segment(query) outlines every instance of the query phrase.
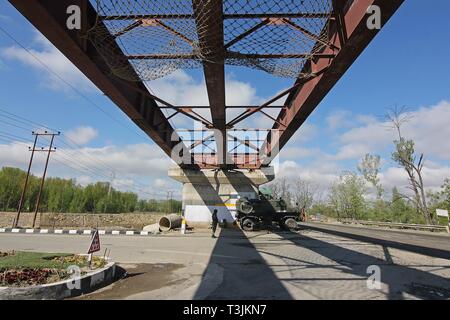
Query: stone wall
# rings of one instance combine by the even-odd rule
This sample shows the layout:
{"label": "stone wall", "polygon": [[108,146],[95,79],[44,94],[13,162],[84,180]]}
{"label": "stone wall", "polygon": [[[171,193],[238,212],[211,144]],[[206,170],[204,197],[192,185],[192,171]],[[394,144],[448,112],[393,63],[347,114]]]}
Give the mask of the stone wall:
{"label": "stone wall", "polygon": [[[138,213],[116,214],[74,214],[42,213],[38,215],[36,227],[47,228],[91,228],[114,229],[134,229],[141,230],[144,226],[157,223],[164,214],[158,213]],[[0,227],[11,227],[16,213],[0,213]],[[19,225],[21,227],[31,227],[32,223],[33,215],[32,213],[22,213],[20,218]]]}
{"label": "stone wall", "polygon": [[[11,228],[17,213],[15,212],[0,212],[0,227],[7,227]],[[33,219],[34,215],[34,213],[30,213],[26,212],[27,213],[21,213],[19,223],[20,226],[26,228],[31,228],[32,226]],[[40,222],[40,214],[38,214],[36,220],[36,226],[39,226]]]}

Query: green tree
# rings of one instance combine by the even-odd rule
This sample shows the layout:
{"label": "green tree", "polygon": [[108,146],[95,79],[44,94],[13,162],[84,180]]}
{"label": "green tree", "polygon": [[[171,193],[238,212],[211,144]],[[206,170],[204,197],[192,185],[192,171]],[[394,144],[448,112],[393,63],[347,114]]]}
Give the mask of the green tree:
{"label": "green tree", "polygon": [[[85,186],[78,185],[75,180],[58,178],[48,177],[45,182],[41,200],[40,210],[45,211],[67,213],[122,213],[133,212],[136,210],[143,212],[166,212],[170,207],[172,212],[181,212],[181,202],[173,199],[170,203],[166,200],[140,200],[137,194],[130,192],[123,192],[113,189],[108,182],[99,182]],[[16,211],[18,206],[26,175],[26,172],[17,168],[4,167],[0,169],[0,211]],[[23,211],[34,211],[40,184],[40,178],[30,174],[27,191],[25,194]]]}
{"label": "green tree", "polygon": [[14,211],[18,209],[18,205],[20,200],[21,193],[25,179],[26,174],[22,170],[15,168],[8,167],[4,167],[0,172],[0,207],[2,211]]}
{"label": "green tree", "polygon": [[346,218],[359,219],[364,218],[364,214],[366,207],[366,202],[364,196],[366,191],[365,182],[360,176],[352,172],[347,172],[340,176],[339,181],[335,182],[331,187],[330,200],[331,205],[333,206],[338,218]]}
{"label": "green tree", "polygon": [[365,179],[367,181],[372,184],[372,186],[376,188],[377,192],[377,199],[381,199],[384,191],[382,186],[380,183],[379,175],[380,167],[380,156],[376,155],[366,154],[358,166],[358,169]]}
{"label": "green tree", "polygon": [[392,221],[396,222],[405,223],[422,223],[424,222],[423,218],[405,199],[401,194],[395,186],[392,190],[392,196],[390,208],[390,214],[392,218]]}
{"label": "green tree", "polygon": [[427,224],[435,223],[434,215],[429,211],[428,206],[422,173],[424,162],[424,156],[422,153],[417,161],[415,149],[415,144],[413,140],[409,140],[404,137],[402,133],[402,125],[407,122],[410,118],[409,114],[402,109],[396,108],[387,113],[387,118],[397,133],[397,138],[394,142],[395,149],[392,154],[392,158],[398,165],[404,169],[408,176],[409,184],[410,189],[414,192],[414,201],[416,208],[423,216]]}

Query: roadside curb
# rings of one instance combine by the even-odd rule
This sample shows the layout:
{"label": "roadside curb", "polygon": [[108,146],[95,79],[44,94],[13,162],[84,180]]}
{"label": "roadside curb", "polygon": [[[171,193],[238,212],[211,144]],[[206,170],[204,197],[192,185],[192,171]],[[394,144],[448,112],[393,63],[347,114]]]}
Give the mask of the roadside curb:
{"label": "roadside curb", "polygon": [[[36,229],[14,228],[0,228],[0,234],[3,233],[31,234],[54,234],[77,235],[91,235],[94,233],[94,229]],[[156,233],[148,231],[124,230],[99,230],[99,235],[127,235],[131,236],[135,235],[144,236],[151,236],[156,235]]]}
{"label": "roadside curb", "polygon": [[26,287],[0,287],[0,300],[59,300],[78,296],[89,293],[110,284],[116,280],[118,275],[118,269],[115,262],[110,262],[103,268],[84,275],[79,279],[80,282],[78,288],[71,288],[74,281],[74,279],[69,279],[49,284]]}

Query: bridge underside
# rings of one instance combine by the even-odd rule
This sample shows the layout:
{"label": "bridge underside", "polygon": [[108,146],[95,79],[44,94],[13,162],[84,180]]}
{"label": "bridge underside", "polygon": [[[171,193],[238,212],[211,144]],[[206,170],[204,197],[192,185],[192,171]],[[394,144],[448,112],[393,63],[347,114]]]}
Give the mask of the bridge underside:
{"label": "bridge underside", "polygon": [[[320,0],[286,1],[172,0],[161,1],[83,0],[9,0],[13,5],[158,145],[168,156],[180,158],[179,165],[186,169],[218,168],[225,169],[257,169],[268,165],[352,64],[380,30],[367,28],[367,20],[373,12],[369,11],[374,5],[379,7],[383,27],[404,0]],[[252,68],[276,75],[295,79],[292,86],[267,102],[256,106],[226,106],[225,69],[226,64]],[[174,105],[155,96],[148,88],[149,82],[176,70],[202,67],[209,98],[209,106]],[[243,121],[256,114],[262,114],[274,121],[271,128],[239,128]],[[70,29],[67,24],[68,8],[74,5],[81,7],[81,29]],[[188,117],[199,124],[199,129],[177,130],[171,123],[171,118],[178,116]],[[242,110],[234,119],[227,119],[226,112],[230,108]],[[267,113],[268,108],[279,108],[279,114],[275,117]],[[281,99],[285,99],[285,103],[273,104]]]}

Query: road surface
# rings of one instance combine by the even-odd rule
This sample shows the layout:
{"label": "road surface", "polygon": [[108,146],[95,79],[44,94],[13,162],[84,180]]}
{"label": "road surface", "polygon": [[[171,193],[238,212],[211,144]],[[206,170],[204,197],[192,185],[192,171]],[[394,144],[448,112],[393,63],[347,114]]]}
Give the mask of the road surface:
{"label": "road surface", "polygon": [[[128,271],[128,277],[110,286],[81,298],[84,299],[364,299],[450,299],[450,237],[407,232],[379,230],[307,223],[301,225],[300,232],[246,233],[236,230],[222,229],[218,239],[211,239],[208,233],[200,232],[183,236],[176,233],[166,235],[146,237],[134,236],[101,236],[102,253],[105,247],[111,250],[110,256]],[[0,250],[18,250],[81,253],[87,251],[90,236],[13,234],[0,234]],[[372,280],[380,275],[380,286]]]}

